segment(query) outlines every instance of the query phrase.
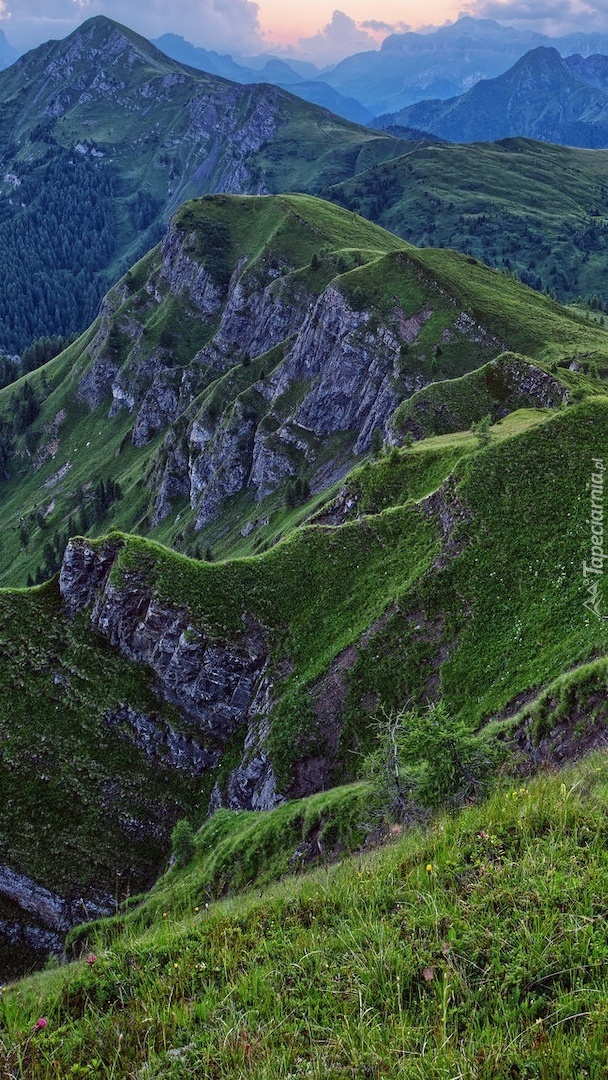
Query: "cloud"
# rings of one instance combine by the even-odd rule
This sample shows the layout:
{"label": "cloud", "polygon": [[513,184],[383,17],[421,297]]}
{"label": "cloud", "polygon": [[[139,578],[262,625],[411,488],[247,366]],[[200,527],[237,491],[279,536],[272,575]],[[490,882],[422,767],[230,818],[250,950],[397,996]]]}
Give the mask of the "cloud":
{"label": "cloud", "polygon": [[490,18],[524,28],[556,35],[578,32],[608,31],[608,5],[606,0],[473,0],[467,6],[465,13],[477,17]]}
{"label": "cloud", "polygon": [[137,0],[0,0],[0,11],[3,4],[12,10],[11,39],[19,48],[26,48],[52,38],[63,37],[85,19],[95,15],[104,15],[129,26],[150,39],[167,32],[181,34],[196,45],[224,52],[255,52],[267,47],[267,42],[260,27],[258,5],[254,0],[148,0],[145,4]]}
{"label": "cloud", "polygon": [[376,38],[370,34],[363,24],[359,24],[348,15],[340,10],[335,10],[329,23],[311,37],[299,39],[293,53],[321,65],[326,65],[334,63],[348,55],[357,52],[376,49],[378,44]]}
{"label": "cloud", "polygon": [[372,30],[376,33],[394,33],[396,28],[394,23],[382,23],[379,18],[366,18],[363,23],[358,24],[365,30]]}

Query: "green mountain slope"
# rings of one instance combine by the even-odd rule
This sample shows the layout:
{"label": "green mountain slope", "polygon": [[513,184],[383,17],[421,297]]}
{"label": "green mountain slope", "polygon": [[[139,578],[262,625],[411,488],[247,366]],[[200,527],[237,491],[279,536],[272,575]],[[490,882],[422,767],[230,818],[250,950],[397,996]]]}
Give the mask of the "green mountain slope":
{"label": "green mountain slope", "polygon": [[[201,833],[194,862],[184,871],[167,875],[145,905],[118,924],[91,928],[78,961],[8,989],[0,1005],[0,1051],[6,1076],[27,1075],[40,1080],[95,1070],[116,1076],[184,1077],[200,1074],[219,1078],[309,1075],[422,1078],[548,1075],[560,1080],[606,1069],[603,901],[607,886],[605,849],[607,777],[605,754],[563,774],[500,790],[488,802],[397,840],[385,850],[207,906],[213,862],[209,841],[233,853],[227,871],[251,861],[252,850],[261,839],[288,852],[281,809],[252,824],[245,815],[227,815]],[[320,809],[312,803],[307,810],[313,820]]]}
{"label": "green mountain slope", "polygon": [[564,303],[583,297],[600,299],[603,306],[608,299],[605,286],[608,237],[606,226],[608,191],[605,182],[608,152],[557,147],[519,138],[492,144],[426,146],[413,148],[410,153],[325,191],[323,195],[372,219],[416,245],[450,247],[470,253],[495,268],[517,272],[527,285],[554,293]]}
{"label": "green mountain slope", "polygon": [[[5,810],[0,827],[0,931],[3,971],[10,975],[58,948],[68,928],[147,885],[164,865],[171,828],[179,816],[198,824],[215,807],[262,811],[357,778],[362,757],[374,746],[377,719],[394,709],[439,700],[479,740],[526,761],[553,760],[603,740],[606,670],[602,580],[592,598],[582,564],[591,557],[590,491],[608,435],[608,406],[602,377],[608,369],[608,334],[505,276],[455,252],[416,249],[352,213],[308,196],[221,196],[194,201],[179,210],[165,239],[108,294],[97,322],[63,354],[0,394],[2,426],[1,553],[5,584],[61,573],[41,589],[0,591],[0,782]],[[360,829],[338,798],[347,846]],[[148,537],[164,540],[207,559],[190,558]],[[325,806],[319,828],[332,830],[332,811]]]}
{"label": "green mountain slope", "polygon": [[[544,364],[516,405],[554,404],[566,395],[568,378],[549,373],[546,366],[577,362],[605,369],[608,335],[511,280],[452,252],[419,251],[353,214],[305,196],[253,198],[219,196],[194,202],[179,211],[162,245],[136,266],[106,298],[100,318],[82,338],[44,368],[0,392],[2,491],[0,574],[4,584],[25,584],[29,576],[42,580],[58,568],[68,534],[104,532],[110,523],[164,540],[189,553],[250,554],[264,549],[300,518],[308,495],[318,500],[377,441],[399,439],[390,422],[401,403],[428,386],[474,371],[509,348]],[[498,419],[510,406],[498,398],[475,419],[489,411]],[[459,429],[447,419],[442,431]]]}
{"label": "green mountain slope", "polygon": [[6,809],[2,825],[3,866],[72,903],[63,922],[50,921],[45,908],[22,906],[22,892],[0,872],[4,924],[26,926],[25,944],[4,951],[7,972],[24,963],[23,946],[83,918],[73,898],[83,896],[86,907],[109,906],[108,896],[122,896],[157,872],[169,828],[183,812],[198,823],[210,805],[262,810],[357,776],[362,755],[374,745],[375,720],[391,709],[442,698],[450,711],[483,740],[498,737],[514,760],[551,761],[603,741],[605,734],[606,648],[605,597],[600,579],[597,613],[584,606],[589,596],[581,565],[592,554],[589,530],[590,485],[598,450],[608,437],[608,402],[601,396],[563,410],[514,414],[491,431],[485,449],[473,435],[434,438],[359,469],[317,524],[301,528],[261,557],[210,563],[191,560],[145,540],[114,534],[105,540],[76,539],[67,544],[59,584],[42,590],[0,593],[3,699],[0,711],[3,751],[0,773]]}
{"label": "green mountain slope", "polygon": [[315,189],[320,180],[335,181],[397,153],[399,141],[346,122],[277,88],[265,86],[242,87],[175,62],[127,28],[100,16],[87,21],[65,40],[41,46],[0,74],[0,154],[2,158],[0,240],[4,254],[0,271],[0,348],[14,353],[38,336],[82,329],[94,315],[101,296],[113,280],[156,242],[171,212],[187,198],[213,191],[250,192]]}

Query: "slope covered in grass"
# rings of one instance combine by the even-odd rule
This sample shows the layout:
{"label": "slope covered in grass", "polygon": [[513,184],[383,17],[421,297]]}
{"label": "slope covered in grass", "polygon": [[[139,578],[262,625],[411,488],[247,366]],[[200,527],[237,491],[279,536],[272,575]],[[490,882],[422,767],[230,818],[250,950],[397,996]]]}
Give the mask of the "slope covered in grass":
{"label": "slope covered in grass", "polygon": [[319,193],[383,225],[415,245],[452,248],[469,253],[494,268],[517,272],[528,285],[555,293],[562,302],[595,297],[606,303],[605,278],[608,239],[606,229],[606,164],[608,152],[545,144],[521,137],[494,143],[425,145]]}
{"label": "slope covered in grass", "polygon": [[[608,882],[605,848],[608,782],[606,757],[602,754],[564,773],[497,790],[489,801],[405,836],[383,850],[207,906],[206,853],[201,850],[188,870],[169,874],[146,904],[118,926],[91,928],[81,960],[7,989],[0,1005],[0,1052],[6,1077],[58,1078],[73,1074],[186,1078],[198,1074],[216,1077],[368,1076],[413,1078],[539,1076],[568,1080],[571,1076],[601,1075],[606,1065],[606,1004],[604,900]],[[233,820],[234,858],[249,848],[248,824]],[[47,1026],[32,1030],[42,1015]]]}
{"label": "slope covered in grass", "polygon": [[[380,458],[351,475],[337,503],[351,506],[340,523],[302,527],[262,556],[210,563],[189,559],[144,540],[115,533],[108,541],[77,540],[69,546],[92,569],[99,554],[110,559],[111,572],[91,623],[85,610],[70,622],[74,601],[66,570],[61,606],[55,585],[33,592],[1,592],[4,697],[0,712],[4,749],[0,772],[4,800],[3,859],[11,867],[64,896],[89,888],[121,895],[150,880],[163,863],[170,827],[181,814],[200,821],[216,781],[220,798],[244,799],[229,779],[256,753],[269,763],[280,793],[297,795],[358,775],[361,757],[372,745],[375,720],[386,710],[439,697],[472,729],[510,714],[528,698],[539,698],[538,708],[499,730],[511,739],[525,732],[526,754],[559,723],[562,732],[540,754],[551,754],[561,744],[594,743],[605,727],[605,667],[575,669],[606,653],[605,624],[586,609],[582,561],[590,554],[587,519],[592,460],[608,436],[606,401],[600,397],[555,413],[515,413],[491,430],[485,450],[471,433],[439,437]],[[256,669],[258,680],[272,676],[272,697],[263,699],[264,729],[245,708],[233,732],[204,736],[200,717],[183,715],[158,663],[154,671],[125,661],[108,643],[108,615],[114,627],[112,639],[128,657],[154,663],[155,641],[169,654],[178,647],[160,639],[176,617],[184,619],[185,642],[203,637],[218,657],[247,647],[252,627],[263,639],[270,666]],[[177,734],[213,755],[190,772],[170,750]],[[133,640],[127,627],[135,611],[159,613]],[[559,693],[550,687],[571,670],[569,686]],[[67,861],[59,857],[67,843],[73,855]],[[97,597],[91,582],[88,603]],[[148,653],[137,641],[151,641]],[[242,750],[248,730],[250,751]]]}
{"label": "slope covered in grass", "polygon": [[[292,670],[282,687],[283,705],[277,709],[270,743],[278,772],[286,779],[286,765],[324,742],[323,720],[311,711],[316,682],[331,661],[360,639],[365,629],[386,613],[343,673],[345,684],[340,757],[354,748],[379,704],[400,706],[408,697],[424,701],[436,672],[440,689],[450,708],[474,726],[506,708],[517,695],[531,691],[606,648],[606,624],[583,607],[587,594],[581,566],[592,554],[589,534],[590,486],[598,451],[608,440],[607,399],[599,397],[551,414],[513,423],[490,433],[489,446],[475,452],[476,442],[456,437],[438,441],[439,461],[427,452],[420,480],[414,477],[426,445],[397,453],[358,474],[347,490],[356,501],[346,524],[304,528],[260,558],[235,560],[211,565],[185,559],[145,541],[125,537],[117,551],[111,579],[117,587],[132,588],[134,574],[144,581],[146,594],[187,605],[194,620],[211,636],[237,636],[249,617],[266,626],[277,662],[288,662]],[[445,477],[436,497],[415,501]],[[445,556],[434,562],[440,550],[439,522]]]}
{"label": "slope covered in grass", "polygon": [[[58,568],[67,535],[103,533],[111,525],[145,534],[191,554],[244,555],[260,552],[303,518],[302,499],[289,506],[290,488],[298,478],[319,505],[324,493],[369,449],[374,428],[380,436],[389,429],[391,412],[430,383],[432,394],[442,396],[441,383],[477,369],[508,347],[541,362],[607,367],[608,333],[509,279],[450,251],[419,251],[355,214],[308,196],[244,197],[217,196],[191,202],[180,210],[163,245],[137,264],[105,300],[100,319],[62,355],[18,383],[0,391],[0,581],[11,586],[46,578]],[[566,385],[578,377],[559,369],[559,380]],[[359,399],[367,411],[354,415]]]}

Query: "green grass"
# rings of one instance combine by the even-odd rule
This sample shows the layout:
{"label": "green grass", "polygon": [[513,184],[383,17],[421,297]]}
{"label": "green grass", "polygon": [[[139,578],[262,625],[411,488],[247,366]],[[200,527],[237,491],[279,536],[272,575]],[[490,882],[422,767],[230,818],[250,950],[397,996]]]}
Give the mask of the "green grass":
{"label": "green grass", "polygon": [[[529,407],[540,409],[543,405],[554,408],[562,403],[570,386],[567,373],[556,367],[556,374],[552,378],[543,368],[531,367],[528,361],[514,354],[506,353],[488,364],[459,378],[434,382],[415,393],[399,405],[391,419],[391,428],[400,439],[408,432],[415,433],[416,438],[467,430],[475,423],[488,416],[495,421],[515,411]],[[588,385],[588,380],[577,379],[577,385],[583,385],[586,392],[601,392],[601,384]],[[530,376],[534,377],[530,386]]]}
{"label": "green grass", "polygon": [[325,198],[335,198],[413,243],[426,247],[450,247],[470,254],[493,267],[519,272],[525,282],[554,292],[562,302],[598,294],[605,302],[605,272],[607,252],[605,197],[606,152],[556,146],[525,139],[512,139],[490,144],[419,146],[398,158],[320,192]]}
{"label": "green grass", "polygon": [[[604,753],[560,774],[501,788],[485,803],[406,834],[382,850],[206,906],[205,855],[199,855],[178,881],[169,873],[149,900],[118,926],[92,928],[86,947],[95,955],[6,989],[0,1007],[0,1050],[6,1077],[58,1078],[74,1075],[122,1078],[136,1075],[181,1078],[199,1074],[217,1078],[388,1076],[409,1080],[525,1076],[567,1080],[574,1076],[600,1076],[605,1071],[608,992],[604,959],[604,898],[607,888],[608,764]],[[235,854],[249,850],[248,822],[235,817],[231,825]],[[44,1030],[32,1031],[41,1015],[48,1021]]]}
{"label": "green grass", "polygon": [[[515,411],[490,430],[487,448],[469,431],[438,437],[390,453],[352,474],[345,485],[356,502],[343,525],[298,528],[262,556],[205,563],[183,557],[145,539],[114,534],[118,552],[112,575],[113,585],[134,590],[134,571],[145,577],[146,589],[163,602],[188,607],[193,623],[221,645],[240,639],[249,618],[263,627],[276,673],[267,749],[281,790],[288,793],[310,760],[322,760],[326,784],[357,776],[362,754],[370,748],[377,711],[440,695],[472,730],[489,723],[488,734],[528,732],[529,750],[557,724],[566,743],[591,737],[603,720],[605,625],[586,610],[582,563],[589,554],[587,527],[591,463],[608,441],[608,402],[599,396],[556,412]],[[14,866],[57,891],[93,885],[113,892],[118,870],[122,892],[150,880],[166,854],[168,833],[177,816],[202,817],[214,776],[194,781],[150,764],[138,751],[125,758],[123,739],[104,724],[105,711],[125,703],[180,727],[185,723],[153,695],[147,672],[125,662],[92,632],[85,616],[67,624],[59,606],[55,585],[40,590],[0,593],[3,647],[2,682],[8,688],[1,709],[4,858]],[[122,790],[121,803],[137,818],[164,822],[134,850],[126,822],[106,808],[106,786],[113,780]],[[427,497],[439,487],[453,520],[450,558]],[[242,751],[242,730],[217,775],[223,788]],[[325,708],[336,709],[333,735],[326,732]],[[260,873],[246,865],[242,881]],[[70,861],[57,857],[69,844]],[[41,807],[33,823],[31,805]]]}

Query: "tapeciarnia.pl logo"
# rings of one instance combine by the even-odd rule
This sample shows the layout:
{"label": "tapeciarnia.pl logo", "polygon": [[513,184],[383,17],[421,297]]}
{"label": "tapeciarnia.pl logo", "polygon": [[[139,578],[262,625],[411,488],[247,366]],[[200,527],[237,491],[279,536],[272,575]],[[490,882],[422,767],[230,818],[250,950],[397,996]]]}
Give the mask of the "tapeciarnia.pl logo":
{"label": "tapeciarnia.pl logo", "polygon": [[591,477],[590,510],[590,518],[588,522],[590,526],[591,550],[590,562],[583,561],[583,574],[587,596],[584,607],[601,619],[608,619],[607,615],[602,614],[600,606],[600,582],[604,572],[605,562],[608,556],[604,549],[605,536],[604,523],[604,499],[605,475],[606,467],[602,459],[592,459],[593,472]]}

